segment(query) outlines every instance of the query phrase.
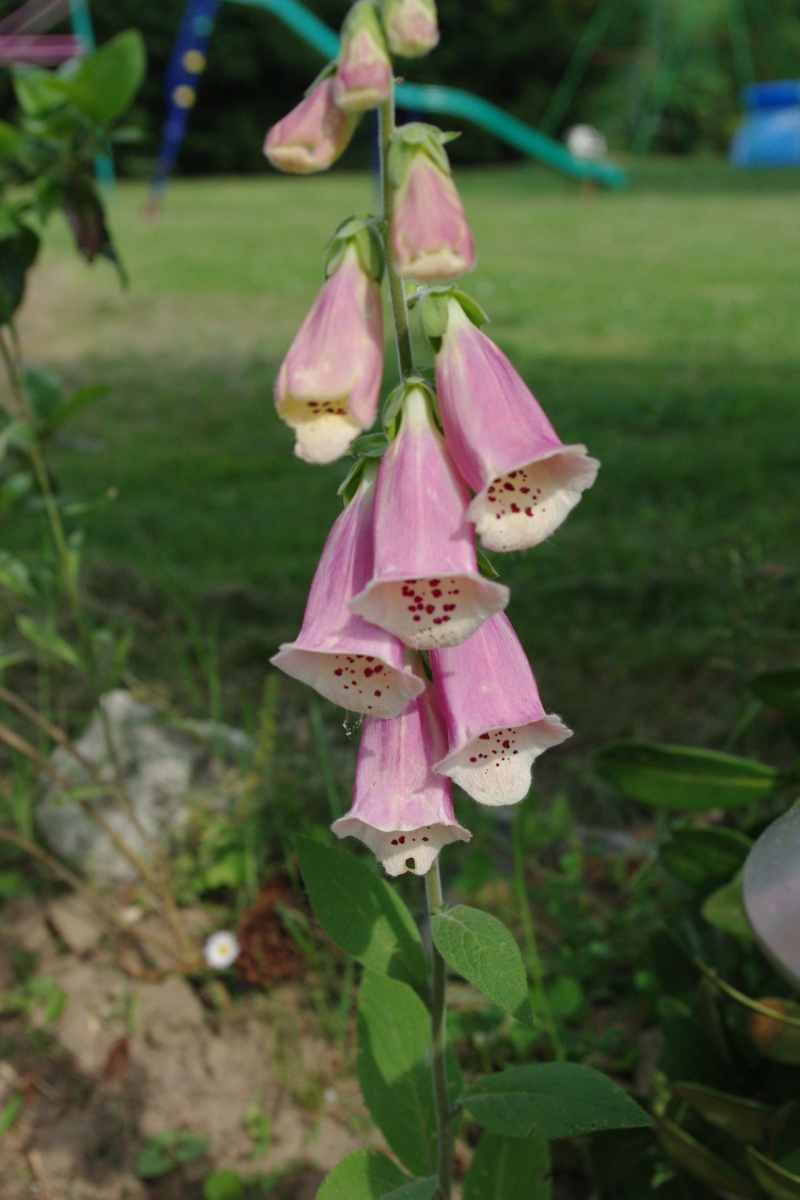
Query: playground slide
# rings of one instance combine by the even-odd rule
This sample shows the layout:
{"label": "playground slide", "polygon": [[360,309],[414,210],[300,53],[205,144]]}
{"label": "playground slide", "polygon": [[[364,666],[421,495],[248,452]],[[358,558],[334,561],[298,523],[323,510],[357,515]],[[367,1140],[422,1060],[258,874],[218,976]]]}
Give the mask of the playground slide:
{"label": "playground slide", "polygon": [[[588,180],[616,189],[624,187],[628,177],[621,168],[611,163],[580,160],[571,155],[562,144],[538,132],[520,120],[491,103],[469,92],[448,87],[403,83],[397,87],[396,100],[398,107],[417,113],[436,113],[463,118],[479,126],[542,164],[576,180]],[[296,0],[237,0],[269,11],[328,59],[335,58],[338,53],[338,37],[332,30]]]}

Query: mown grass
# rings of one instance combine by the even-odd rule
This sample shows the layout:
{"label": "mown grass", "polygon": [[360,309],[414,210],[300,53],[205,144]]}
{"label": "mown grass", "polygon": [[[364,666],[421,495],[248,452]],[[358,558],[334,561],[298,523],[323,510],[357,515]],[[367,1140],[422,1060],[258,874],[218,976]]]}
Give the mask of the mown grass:
{"label": "mown grass", "polygon": [[[539,777],[590,794],[585,753],[612,738],[638,736],[720,745],[743,704],[742,681],[755,669],[797,663],[800,625],[800,405],[798,399],[800,283],[800,173],[735,174],[724,164],[680,162],[637,167],[628,193],[588,197],[531,166],[461,173],[459,181],[479,248],[479,267],[466,284],[492,317],[489,332],[509,353],[546,408],[564,441],[584,441],[604,464],[597,484],[553,539],[530,554],[496,561],[513,592],[511,614],[529,651],[545,701],[577,730],[571,746],[546,757]],[[27,353],[73,380],[105,379],[112,394],[81,414],[53,451],[52,466],[63,490],[86,499],[117,489],[118,498],[85,517],[96,604],[140,625],[135,664],[173,690],[211,641],[218,652],[229,716],[238,719],[259,694],[271,652],[299,629],[307,586],[338,503],[335,492],[346,466],[312,469],[291,457],[291,437],[274,416],[270,393],[278,365],[319,284],[322,247],[341,218],[375,204],[369,177],[339,172],[316,180],[271,178],[174,183],[158,224],[142,221],[142,187],[122,184],[112,199],[112,221],[133,285],[122,294],[104,265],[91,272],[72,258],[65,233],[53,237],[26,306],[22,327]],[[293,713],[307,702],[288,680],[283,695]]]}

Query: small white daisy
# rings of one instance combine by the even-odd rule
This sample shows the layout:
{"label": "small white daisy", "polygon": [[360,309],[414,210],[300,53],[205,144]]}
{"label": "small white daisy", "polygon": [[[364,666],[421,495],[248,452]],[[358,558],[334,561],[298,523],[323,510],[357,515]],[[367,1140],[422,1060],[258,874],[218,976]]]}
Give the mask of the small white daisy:
{"label": "small white daisy", "polygon": [[240,946],[234,934],[226,930],[220,930],[209,936],[205,943],[204,950],[205,961],[209,967],[219,970],[226,969],[232,965],[240,953]]}

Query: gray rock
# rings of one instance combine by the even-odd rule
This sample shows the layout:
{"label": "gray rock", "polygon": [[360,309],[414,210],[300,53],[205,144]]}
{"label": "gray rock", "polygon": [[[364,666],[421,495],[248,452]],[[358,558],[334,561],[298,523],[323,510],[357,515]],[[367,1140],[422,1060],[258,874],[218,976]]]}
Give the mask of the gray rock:
{"label": "gray rock", "polygon": [[[91,802],[106,822],[135,853],[147,856],[147,844],[136,822],[151,840],[162,845],[167,835],[181,832],[189,818],[188,793],[210,787],[222,774],[215,752],[236,750],[240,757],[247,750],[247,739],[237,731],[209,723],[182,729],[163,720],[152,706],[140,702],[124,689],[116,689],[101,698],[121,774],[137,821],[133,821],[112,798],[92,795]],[[126,881],[136,878],[136,870],[86,812],[60,788],[51,783],[37,809],[36,818],[41,834],[51,850],[99,882]],[[76,746],[82,757],[93,765],[101,782],[111,782],[115,777],[101,714],[96,711]],[[54,752],[51,764],[73,788],[95,786],[98,781],[63,746]]]}
{"label": "gray rock", "polygon": [[70,950],[79,955],[87,953],[95,947],[102,937],[104,927],[96,912],[82,896],[75,894],[61,897],[49,903],[47,912],[50,923],[62,940]]}

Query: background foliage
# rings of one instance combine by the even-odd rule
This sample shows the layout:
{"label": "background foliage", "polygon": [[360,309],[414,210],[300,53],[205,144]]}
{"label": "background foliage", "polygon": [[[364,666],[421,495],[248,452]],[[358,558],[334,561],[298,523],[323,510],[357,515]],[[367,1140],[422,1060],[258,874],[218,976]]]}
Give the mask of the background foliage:
{"label": "background foliage", "polygon": [[[658,132],[657,147],[672,151],[726,148],[739,111],[738,90],[724,6],[717,0],[628,0],[613,20],[560,127],[585,119],[602,127],[616,145],[625,145],[637,117],[643,92],[652,75],[652,56],[641,46],[648,42],[656,4],[666,22],[687,2],[705,9],[692,50],[685,56]],[[263,172],[261,148],[265,131],[301,94],[322,65],[317,54],[266,11],[230,0],[222,5],[179,167],[185,175]],[[466,8],[461,0],[439,0],[442,45],[430,58],[405,63],[407,79],[468,88],[537,126],[588,22],[606,0],[475,0]],[[139,0],[92,0],[91,9],[99,42],[132,25],[141,29],[147,46],[149,72],[132,117],[144,132],[143,142],[120,153],[125,173],[148,173],[157,150],[164,113],[164,77],[186,0],[165,0],[144,6]],[[800,0],[747,0],[746,8],[758,79],[800,75]],[[514,158],[514,152],[474,128],[450,148],[454,161],[489,162]],[[345,0],[309,0],[308,7],[333,28],[338,28],[348,6]],[[370,122],[364,122],[348,165],[367,165],[371,154]],[[10,100],[0,100],[0,113],[7,116]],[[5,0],[0,11],[9,11],[16,5]]]}

